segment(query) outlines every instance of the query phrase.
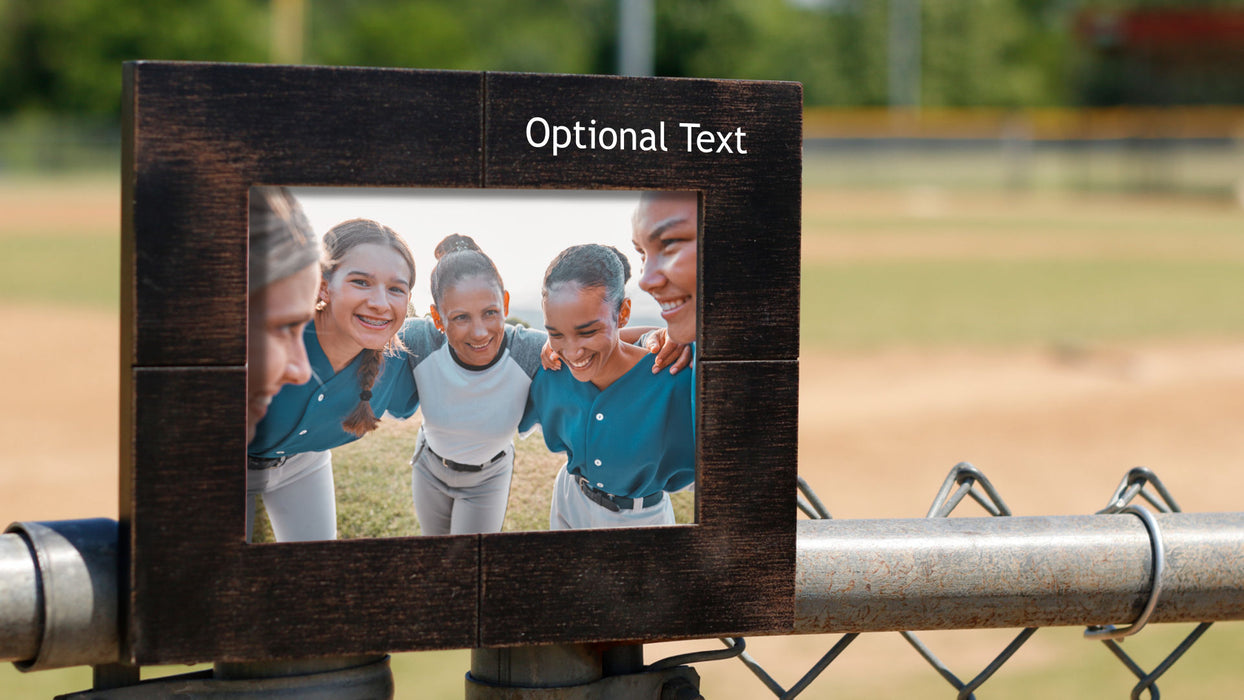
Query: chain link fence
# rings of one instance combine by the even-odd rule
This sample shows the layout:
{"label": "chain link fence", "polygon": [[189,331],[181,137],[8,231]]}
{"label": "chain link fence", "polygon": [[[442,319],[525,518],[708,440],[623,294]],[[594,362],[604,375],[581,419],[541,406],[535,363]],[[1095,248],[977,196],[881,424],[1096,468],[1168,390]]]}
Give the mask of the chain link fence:
{"label": "chain link fence", "polygon": [[[1083,633],[1084,639],[1103,643],[1137,680],[1130,690],[1130,698],[1160,698],[1158,682],[1210,628],[1211,622],[1201,622],[1159,662],[1150,669],[1143,667],[1120,646],[1123,639],[1141,632],[1151,617],[1162,594],[1167,555],[1162,534],[1153,513],[1177,513],[1181,511],[1173,496],[1152,470],[1142,467],[1130,470],[1097,515],[1128,513],[1143,521],[1152,548],[1151,581],[1145,606],[1137,619],[1127,626],[1089,626]],[[746,648],[746,640],[741,638],[721,639],[726,649],[679,655],[653,663],[650,668],[702,662],[724,658],[736,658],[748,668],[776,698],[795,698],[821,678],[833,663],[843,657],[861,633],[842,634],[799,680],[788,688],[783,687]],[[955,466],[944,481],[926,515],[930,518],[949,518],[969,497],[991,517],[1008,517],[1013,513],[997,490],[981,470],[966,462]],[[1019,632],[984,668],[967,677],[953,670],[934,653],[914,631],[898,632],[921,658],[951,686],[958,699],[974,699],[976,691],[986,684],[1042,628],[1028,627]],[[832,520],[830,511],[801,477],[799,483],[798,508],[810,520]]]}

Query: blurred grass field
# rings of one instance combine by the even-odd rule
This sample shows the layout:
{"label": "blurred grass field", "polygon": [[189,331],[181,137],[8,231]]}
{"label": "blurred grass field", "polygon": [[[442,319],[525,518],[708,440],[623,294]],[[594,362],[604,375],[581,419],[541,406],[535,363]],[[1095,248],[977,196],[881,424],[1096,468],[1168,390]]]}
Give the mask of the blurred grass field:
{"label": "blurred grass field", "polygon": [[806,263],[802,288],[804,309],[821,308],[824,320],[804,320],[802,337],[805,345],[865,350],[898,345],[936,346],[1019,346],[1094,343],[1176,337],[1223,336],[1244,330],[1244,305],[1225,303],[1244,291],[1239,261],[1166,258],[1137,260],[920,260]]}
{"label": "blurred grass field", "polygon": [[[1199,344],[1231,349],[1244,339],[1244,213],[1231,198],[1202,193],[1129,195],[1116,192],[1060,192],[915,186],[851,187],[813,176],[805,190],[802,322],[803,381],[812,381],[823,363],[846,357],[865,362],[888,353],[963,353],[968,359],[1017,357],[1035,351],[1071,359],[1101,348],[1143,348],[1155,344]],[[0,517],[38,519],[60,499],[89,504],[60,517],[116,516],[116,443],[99,444],[87,472],[57,476],[53,453],[43,490],[30,492],[22,467],[42,455],[45,437],[74,432],[75,425],[116,420],[116,396],[84,383],[66,385],[50,349],[116,345],[116,336],[75,337],[73,328],[112,323],[117,314],[118,218],[115,176],[97,178],[0,180],[0,309],[23,322],[5,327],[6,385],[18,395],[48,396],[48,405],[38,411],[12,400],[3,443],[13,446],[0,488]],[[1102,646],[1083,641],[1076,629],[1041,630],[977,696],[1011,698],[1124,696],[1133,685],[1130,674]],[[801,698],[949,697],[952,689],[896,635],[864,635]],[[366,489],[339,470],[339,497],[344,523],[359,523],[370,532],[408,534],[414,524],[409,505],[409,458],[414,425],[382,427],[388,441],[361,441],[339,456],[377,465]],[[916,491],[915,500],[930,500],[943,473],[919,473],[897,480],[868,462],[839,466],[853,447],[848,433],[827,451],[801,448],[801,472],[813,479],[831,511],[881,512],[892,499],[886,489]],[[1244,649],[1244,629],[1238,622],[1217,624],[1159,683],[1166,697],[1231,697],[1244,683],[1238,661]],[[469,651],[395,654],[393,662],[399,698],[461,698]],[[779,637],[748,640],[758,660],[788,686],[832,644],[833,637]],[[930,643],[962,677],[974,675],[1013,634],[1004,630],[931,634]],[[21,674],[8,665],[0,669],[0,697],[43,698],[89,686],[88,669]],[[698,665],[706,698],[765,698],[765,690],[734,660]],[[1158,624],[1125,644],[1148,669],[1189,629]],[[547,509],[547,489],[519,487],[551,476],[515,478],[515,501],[529,500],[529,508],[512,507],[505,527],[544,527],[539,521],[518,521],[518,513]],[[1207,483],[1238,483],[1238,453],[1220,452],[1202,456]],[[362,497],[377,482],[406,512],[404,520]],[[872,501],[836,486],[848,481],[871,485]],[[1101,500],[1127,465],[1120,465],[1101,482]],[[671,653],[669,645],[649,645],[649,661]],[[849,404],[868,397],[845,391],[833,400]],[[1179,493],[1189,510],[1199,510],[1197,494]],[[1136,439],[1136,463],[1147,461],[1143,440]],[[185,672],[185,666],[145,670],[145,674]],[[1186,435],[1189,450],[1202,446],[1202,435]],[[537,472],[558,466],[524,458]],[[676,647],[716,648],[714,639]],[[899,432],[890,440],[911,442],[921,437]],[[63,410],[59,396],[72,396],[73,410]],[[1235,384],[1225,381],[1208,391],[1231,391]],[[827,165],[812,161],[810,171],[823,172]],[[1236,502],[1220,492],[1213,503]]]}

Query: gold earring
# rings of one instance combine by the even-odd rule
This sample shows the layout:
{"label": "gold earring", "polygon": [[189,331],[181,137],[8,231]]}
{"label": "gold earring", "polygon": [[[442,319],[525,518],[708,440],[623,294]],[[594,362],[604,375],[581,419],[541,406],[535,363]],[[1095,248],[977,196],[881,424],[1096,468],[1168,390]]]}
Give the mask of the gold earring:
{"label": "gold earring", "polygon": [[318,312],[322,311],[326,308],[328,301],[322,298],[318,299],[313,309]]}

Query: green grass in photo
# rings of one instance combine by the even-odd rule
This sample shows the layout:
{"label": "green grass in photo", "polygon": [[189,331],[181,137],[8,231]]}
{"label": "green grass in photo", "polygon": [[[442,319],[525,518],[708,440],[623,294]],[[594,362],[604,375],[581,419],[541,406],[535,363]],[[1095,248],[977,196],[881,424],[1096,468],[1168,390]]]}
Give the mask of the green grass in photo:
{"label": "green grass in photo", "polygon": [[411,495],[411,460],[418,424],[416,420],[400,421],[384,417],[378,430],[361,439],[333,450],[334,475],[337,497],[339,538],[411,536],[418,533]]}
{"label": "green grass in photo", "polygon": [[[415,517],[411,487],[412,468],[410,462],[421,417],[403,421],[385,418],[377,430],[361,439],[333,450],[333,474],[337,498],[338,536],[342,539],[411,536],[421,534]],[[548,530],[552,486],[557,473],[565,462],[564,455],[548,452],[537,429],[526,438],[517,438],[515,462],[503,532]],[[682,523],[694,522],[694,492],[681,492],[672,495],[676,521]],[[260,497],[254,532],[253,542],[272,542],[273,537]]]}

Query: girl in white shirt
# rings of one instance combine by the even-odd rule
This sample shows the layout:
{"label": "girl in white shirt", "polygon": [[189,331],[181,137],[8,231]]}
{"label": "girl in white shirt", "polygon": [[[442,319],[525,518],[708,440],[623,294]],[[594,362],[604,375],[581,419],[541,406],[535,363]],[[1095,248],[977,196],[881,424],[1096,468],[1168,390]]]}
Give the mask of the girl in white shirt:
{"label": "girl in white shirt", "polygon": [[412,487],[415,510],[423,535],[484,533],[500,531],[506,510],[514,456],[513,438],[524,409],[532,377],[540,365],[540,352],[546,341],[545,333],[505,324],[509,297],[494,264],[469,237],[453,234],[436,246],[437,263],[431,274],[432,298],[431,318],[412,321],[401,331],[420,396],[423,418],[412,462]]}

